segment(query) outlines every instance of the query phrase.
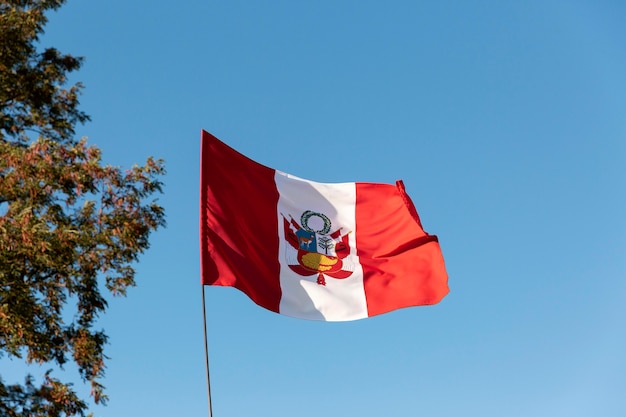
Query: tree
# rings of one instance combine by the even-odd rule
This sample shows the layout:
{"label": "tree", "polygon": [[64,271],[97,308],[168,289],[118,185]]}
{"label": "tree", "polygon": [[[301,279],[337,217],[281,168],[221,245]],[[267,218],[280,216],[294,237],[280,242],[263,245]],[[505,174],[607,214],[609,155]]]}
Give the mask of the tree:
{"label": "tree", "polygon": [[334,243],[332,239],[328,237],[324,236],[319,238],[320,243],[319,241],[318,245],[320,248],[325,250],[325,254],[328,254],[328,250],[331,249],[334,245]]}
{"label": "tree", "polygon": [[[87,122],[90,118],[78,108],[81,84],[68,86],[67,75],[81,67],[82,59],[61,53],[53,48],[38,50],[37,46],[47,20],[46,13],[59,8],[65,0],[0,0],[0,357],[16,358],[57,368],[71,360],[75,363],[83,380],[90,385],[92,398],[97,403],[105,403],[107,399],[101,380],[104,376],[106,333],[95,328],[97,319],[107,308],[106,292],[125,296],[128,287],[135,285],[133,265],[149,246],[149,234],[164,225],[164,212],[153,196],[161,192],[160,177],[165,173],[162,161],[149,158],[145,164],[126,170],[103,164],[100,149],[74,137],[76,124]],[[28,375],[23,384],[4,382],[0,374],[0,416],[83,416],[88,410],[87,402],[76,394],[71,385],[53,376],[57,369],[48,371],[40,382]]]}

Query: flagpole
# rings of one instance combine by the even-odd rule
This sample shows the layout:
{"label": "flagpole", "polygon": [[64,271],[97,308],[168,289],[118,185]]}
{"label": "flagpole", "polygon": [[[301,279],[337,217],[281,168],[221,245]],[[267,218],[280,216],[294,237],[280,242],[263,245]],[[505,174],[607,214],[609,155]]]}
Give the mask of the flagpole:
{"label": "flagpole", "polygon": [[212,417],[212,403],[211,399],[210,378],[209,366],[208,347],[207,326],[206,313],[205,296],[204,285],[202,285],[202,306],[204,329],[204,339],[205,355],[206,373],[207,381],[208,403],[208,417]]}

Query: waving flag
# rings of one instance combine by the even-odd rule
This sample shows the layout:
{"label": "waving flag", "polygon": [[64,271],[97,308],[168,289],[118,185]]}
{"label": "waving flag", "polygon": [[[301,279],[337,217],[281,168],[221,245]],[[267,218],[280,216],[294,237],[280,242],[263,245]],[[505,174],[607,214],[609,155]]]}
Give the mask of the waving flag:
{"label": "waving flag", "polygon": [[201,260],[203,285],[231,286],[239,289],[260,306],[281,314],[310,320],[343,321],[360,319],[406,307],[438,303],[448,292],[447,275],[437,237],[424,232],[416,210],[400,180],[395,185],[372,183],[319,183],[303,179],[263,166],[232,149],[203,130],[201,160]]}

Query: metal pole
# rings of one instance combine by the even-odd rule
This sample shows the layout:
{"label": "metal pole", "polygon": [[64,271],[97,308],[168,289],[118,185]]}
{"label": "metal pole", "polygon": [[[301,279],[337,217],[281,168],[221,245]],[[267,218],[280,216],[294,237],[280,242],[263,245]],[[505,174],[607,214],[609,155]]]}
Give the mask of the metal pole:
{"label": "metal pole", "polygon": [[209,362],[208,349],[207,326],[206,313],[205,298],[204,285],[202,285],[202,306],[204,329],[204,338],[205,354],[206,372],[207,380],[208,402],[208,417],[212,417],[212,407],[211,394],[210,381]]}

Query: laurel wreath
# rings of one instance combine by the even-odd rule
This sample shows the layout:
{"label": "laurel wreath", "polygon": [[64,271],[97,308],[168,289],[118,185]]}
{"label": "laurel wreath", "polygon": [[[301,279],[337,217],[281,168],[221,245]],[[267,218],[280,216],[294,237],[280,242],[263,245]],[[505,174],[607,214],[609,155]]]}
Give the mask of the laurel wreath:
{"label": "laurel wreath", "polygon": [[[302,227],[309,232],[315,232],[324,235],[330,231],[331,227],[331,221],[326,215],[308,210],[302,214],[300,219]],[[314,216],[321,218],[324,223],[324,227],[322,229],[315,231],[308,226],[309,219]]]}

